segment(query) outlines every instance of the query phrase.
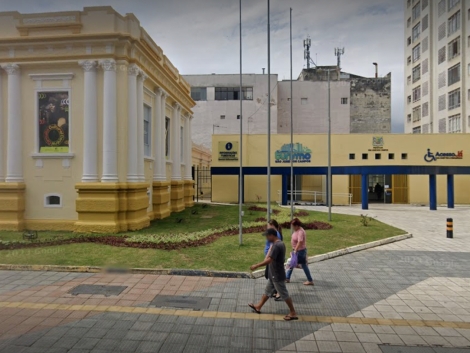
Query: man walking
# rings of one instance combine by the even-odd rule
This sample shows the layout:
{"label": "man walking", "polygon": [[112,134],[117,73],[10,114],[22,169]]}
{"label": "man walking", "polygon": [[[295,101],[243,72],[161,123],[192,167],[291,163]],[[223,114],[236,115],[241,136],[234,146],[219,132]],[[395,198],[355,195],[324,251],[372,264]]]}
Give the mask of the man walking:
{"label": "man walking", "polygon": [[285,301],[290,310],[289,314],[284,317],[284,320],[289,321],[298,320],[292,301],[287,290],[285,281],[286,277],[284,266],[286,248],[283,242],[277,237],[277,232],[273,229],[268,229],[263,234],[272,245],[271,250],[266,258],[263,262],[251,266],[250,269],[253,271],[264,266],[268,266],[268,281],[263,296],[258,304],[248,304],[251,309],[256,313],[261,314],[261,309],[266,302],[276,292],[278,293],[281,299]]}

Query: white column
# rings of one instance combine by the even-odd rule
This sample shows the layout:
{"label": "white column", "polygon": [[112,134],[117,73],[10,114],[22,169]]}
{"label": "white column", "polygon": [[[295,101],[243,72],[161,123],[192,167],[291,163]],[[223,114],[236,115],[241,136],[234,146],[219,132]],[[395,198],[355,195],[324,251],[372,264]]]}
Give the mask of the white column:
{"label": "white column", "polygon": [[0,72],[0,182],[4,182],[4,165],[3,167],[4,159],[4,138],[5,134],[4,131],[3,110],[3,78],[1,70]]}
{"label": "white column", "polygon": [[167,181],[166,156],[166,104],[166,100],[168,96],[166,92],[162,90],[161,105],[161,114],[162,118],[160,122],[161,124],[160,132],[161,140],[161,150],[160,152],[162,156],[160,165],[159,170],[161,174],[162,181]]}
{"label": "white column", "polygon": [[[162,181],[166,180],[165,171],[161,167],[165,165],[165,150],[161,148],[164,146],[164,121],[165,117],[163,113],[162,106],[162,98],[163,92],[159,87],[155,91],[156,96],[155,101],[155,106],[153,112],[153,123],[152,140],[155,140],[153,147],[154,162],[153,171],[154,171],[153,178],[154,181]],[[162,131],[162,125],[163,127],[163,134]]]}
{"label": "white column", "polygon": [[181,157],[180,147],[181,143],[180,142],[180,129],[181,125],[180,112],[181,107],[177,102],[173,106],[173,113],[171,122],[172,130],[172,139],[171,143],[172,155],[172,180],[181,180],[181,160],[180,155]]}
{"label": "white column", "polygon": [[138,167],[138,130],[137,121],[138,117],[137,98],[137,77],[139,73],[139,69],[134,63],[128,67],[128,140],[128,146],[127,150],[128,152],[127,161],[128,165],[127,174],[127,182],[139,182]]}
{"label": "white column", "polygon": [[99,181],[98,174],[98,162],[97,158],[98,150],[98,138],[97,134],[98,126],[97,95],[97,75],[96,71],[97,67],[97,62],[95,61],[83,60],[78,62],[84,71],[84,77],[83,130],[83,165],[82,182],[95,182]]}
{"label": "white column", "polygon": [[110,58],[106,60],[102,60],[100,63],[104,71],[104,82],[103,105],[103,148],[102,175],[101,182],[118,182],[117,159],[117,99],[116,76],[116,62]]}
{"label": "white column", "polygon": [[192,150],[191,127],[191,120],[192,118],[189,114],[185,121],[185,126],[184,130],[185,134],[184,138],[185,144],[185,174],[184,179],[187,180],[192,180]]}
{"label": "white column", "polygon": [[137,78],[137,165],[138,175],[139,181],[143,182],[145,181],[144,158],[144,101],[144,82],[147,77],[143,71],[139,69],[139,74]]}
{"label": "white column", "polygon": [[22,126],[21,99],[21,74],[19,66],[15,64],[8,64],[1,67],[8,73],[7,112],[7,159],[6,182],[23,182],[22,149],[22,138],[23,130]]}

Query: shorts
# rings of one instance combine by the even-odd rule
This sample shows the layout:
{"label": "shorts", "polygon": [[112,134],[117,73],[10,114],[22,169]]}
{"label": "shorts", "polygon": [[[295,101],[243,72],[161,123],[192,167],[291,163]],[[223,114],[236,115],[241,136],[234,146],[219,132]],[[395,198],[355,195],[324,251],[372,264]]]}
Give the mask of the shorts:
{"label": "shorts", "polygon": [[281,299],[285,301],[285,300],[289,299],[289,294],[286,286],[286,282],[284,281],[272,281],[272,279],[268,279],[268,281],[265,290],[265,295],[269,297],[270,297],[276,292],[280,295]]}

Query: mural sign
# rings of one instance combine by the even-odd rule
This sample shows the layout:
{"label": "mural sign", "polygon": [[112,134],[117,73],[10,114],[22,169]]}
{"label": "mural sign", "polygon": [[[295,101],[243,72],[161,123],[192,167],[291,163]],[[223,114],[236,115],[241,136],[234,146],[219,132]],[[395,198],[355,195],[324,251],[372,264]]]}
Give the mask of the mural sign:
{"label": "mural sign", "polygon": [[37,93],[38,102],[39,150],[40,153],[69,153],[69,110],[70,100],[68,91],[43,91]]}
{"label": "mural sign", "polygon": [[237,142],[225,142],[219,141],[218,148],[218,160],[221,161],[238,161],[238,153],[239,143]]}
{"label": "mural sign", "polygon": [[286,144],[281,147],[281,149],[275,152],[275,163],[291,163],[291,152],[292,150],[293,162],[296,163],[311,163],[312,150],[305,146],[299,143],[292,144]]}
{"label": "mural sign", "polygon": [[427,153],[425,154],[424,159],[427,163],[433,162],[439,159],[463,159],[463,150],[455,152],[447,152],[441,153],[443,152],[437,152],[435,153],[431,152],[431,149],[427,149]]}

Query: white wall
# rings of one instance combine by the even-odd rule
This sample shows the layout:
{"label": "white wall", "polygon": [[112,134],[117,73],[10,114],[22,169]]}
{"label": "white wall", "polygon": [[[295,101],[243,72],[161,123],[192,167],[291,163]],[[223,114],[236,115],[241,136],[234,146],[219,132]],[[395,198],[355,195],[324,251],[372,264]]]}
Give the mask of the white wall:
{"label": "white wall", "polygon": [[[232,75],[192,75],[184,76],[184,79],[193,87],[207,87],[207,101],[196,101],[197,105],[193,108],[194,116],[192,128],[192,138],[194,143],[201,144],[207,148],[212,149],[212,133],[219,134],[234,134],[239,133],[239,127],[240,121],[236,118],[240,113],[240,105],[238,100],[230,101],[215,101],[215,87],[239,87],[239,75],[236,74]],[[243,100],[243,117],[244,133],[251,134],[261,134],[267,132],[268,96],[268,76],[260,74],[247,74],[243,76],[243,87],[253,87],[253,100]],[[277,116],[278,88],[277,75],[271,74],[271,132],[276,134],[278,125]],[[225,119],[221,119],[221,115],[225,115]]]}
{"label": "white wall", "polygon": [[[299,81],[293,81],[293,107],[294,133],[298,134],[305,133],[327,133],[328,129],[328,82]],[[345,81],[332,81],[330,85],[331,93],[331,121],[333,133],[350,133],[350,83]],[[282,81],[278,83],[279,87],[278,92],[279,107],[278,114],[278,133],[290,133],[290,81]],[[341,98],[348,98],[348,104],[341,104]],[[302,105],[302,98],[307,99],[307,104]]]}

